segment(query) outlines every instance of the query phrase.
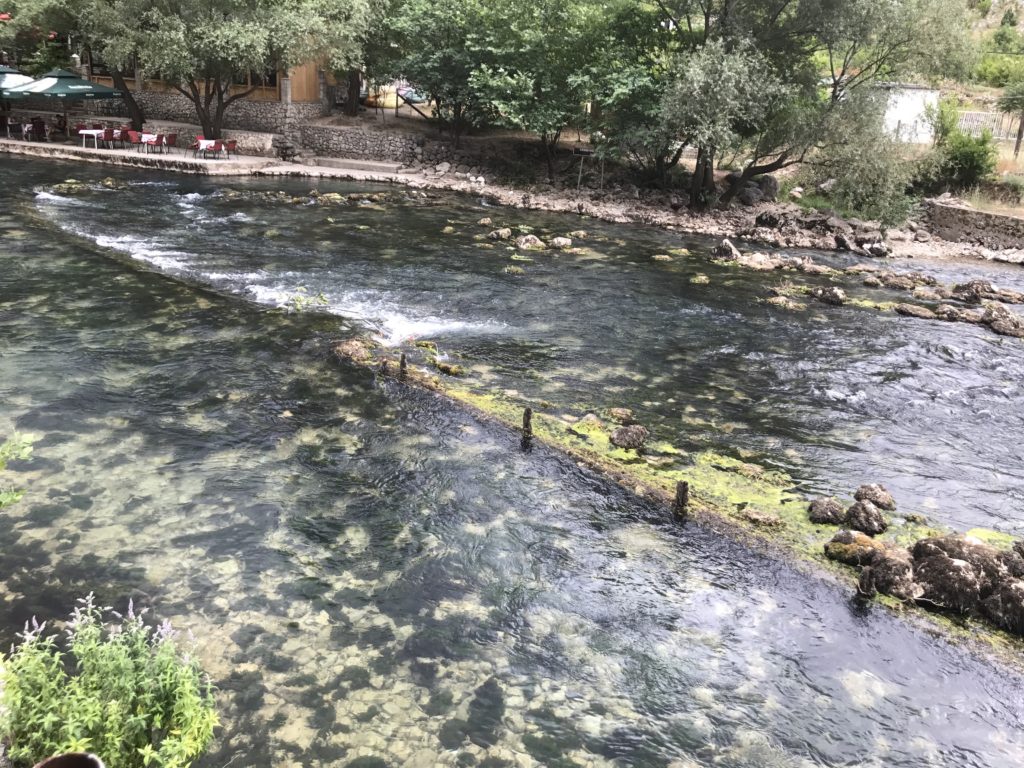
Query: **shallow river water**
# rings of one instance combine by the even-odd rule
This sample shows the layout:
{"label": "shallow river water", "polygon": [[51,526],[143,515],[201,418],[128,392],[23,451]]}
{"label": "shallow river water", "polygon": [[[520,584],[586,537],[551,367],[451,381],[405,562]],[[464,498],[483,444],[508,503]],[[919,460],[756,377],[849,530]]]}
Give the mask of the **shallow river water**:
{"label": "shallow river water", "polygon": [[[563,403],[632,404],[683,441],[712,441],[801,458],[790,466],[807,485],[827,487],[865,473],[888,482],[947,522],[1020,529],[1019,392],[1021,348],[972,328],[905,322],[865,312],[794,321],[753,303],[754,280],[696,261],[650,262],[649,254],[681,246],[665,234],[586,223],[593,252],[516,262],[472,239],[479,216],[560,232],[581,227],[581,220],[484,209],[474,200],[409,198],[393,189],[387,202],[333,209],[225,197],[212,182],[139,174],[132,188],[57,200],[35,190],[71,175],[98,181],[99,171],[0,159],[0,436],[18,430],[38,437],[32,459],[11,464],[3,480],[29,489],[22,503],[0,514],[0,640],[5,648],[26,617],[55,618],[91,589],[109,604],[135,599],[193,632],[221,694],[223,729],[204,765],[503,766],[1006,766],[1024,763],[1022,677],[929,636],[881,609],[854,607],[845,592],[702,531],[664,524],[662,513],[540,446],[524,454],[515,435],[478,421],[429,394],[375,381],[371,373],[324,359],[320,342],[371,325],[389,342],[429,336],[473,366],[482,385],[536,391]],[[716,410],[733,431],[698,435],[678,415],[687,400]],[[325,294],[331,314],[277,311],[300,290]],[[231,182],[232,189],[309,191],[309,183]],[[710,276],[710,288],[688,282],[696,271]],[[527,275],[505,275],[508,263],[523,265]]]}

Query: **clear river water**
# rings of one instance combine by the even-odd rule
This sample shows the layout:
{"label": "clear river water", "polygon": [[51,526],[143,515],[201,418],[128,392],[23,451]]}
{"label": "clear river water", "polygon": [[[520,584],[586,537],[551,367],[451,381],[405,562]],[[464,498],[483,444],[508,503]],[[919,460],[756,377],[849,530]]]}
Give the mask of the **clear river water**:
{"label": "clear river water", "polygon": [[[304,181],[209,180],[119,172],[128,189],[106,189],[101,169],[0,158],[0,436],[23,431],[37,437],[32,459],[12,463],[2,480],[29,490],[22,502],[0,514],[0,642],[6,649],[27,617],[57,618],[89,590],[119,606],[130,596],[191,631],[219,690],[223,727],[203,766],[692,766],[1007,766],[1024,764],[1024,677],[916,628],[881,608],[855,606],[846,591],[693,526],[670,526],[659,511],[543,446],[524,454],[517,436],[438,399],[326,358],[323,341],[370,329],[386,344],[427,338],[468,368],[473,387],[521,393],[569,410],[625,405],[677,446],[749,452],[788,470],[808,490],[846,491],[865,480],[885,482],[905,506],[948,525],[1023,532],[1024,344],[973,327],[921,322],[850,307],[795,315],[755,302],[778,276],[739,273],[704,262],[705,240],[566,217],[491,208],[478,199]],[[478,239],[480,217],[546,235],[586,229],[585,249],[513,262],[506,247]],[[277,189],[302,199],[314,187],[359,198],[331,205],[276,200]],[[54,194],[48,186],[72,176],[92,185],[81,195]],[[1020,271],[982,266],[1001,286],[1024,287]],[[695,254],[661,263],[650,256],[683,247]],[[281,309],[323,293],[311,312]],[[962,267],[933,266],[952,282]]]}

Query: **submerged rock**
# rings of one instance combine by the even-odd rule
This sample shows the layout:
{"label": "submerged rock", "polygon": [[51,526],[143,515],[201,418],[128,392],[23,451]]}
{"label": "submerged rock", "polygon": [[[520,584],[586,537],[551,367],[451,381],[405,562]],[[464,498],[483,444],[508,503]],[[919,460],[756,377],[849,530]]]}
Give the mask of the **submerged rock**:
{"label": "submerged rock", "polygon": [[489,217],[482,217],[477,223],[481,226],[492,226],[494,221]]}
{"label": "submerged rock", "polygon": [[879,484],[866,484],[859,487],[854,494],[855,501],[868,501],[880,509],[893,512],[896,508],[895,500],[885,487]]}
{"label": "submerged rock", "polygon": [[645,427],[634,424],[620,427],[613,432],[610,437],[612,444],[620,448],[627,449],[633,449],[638,451],[642,449],[649,437],[650,433]]}
{"label": "submerged rock", "polygon": [[856,501],[847,511],[845,522],[847,526],[855,530],[860,531],[870,536],[879,535],[887,530],[888,524],[881,510],[868,500]]}
{"label": "submerged rock", "polygon": [[623,425],[631,425],[634,421],[634,413],[630,408],[614,407],[609,409],[608,414],[613,420]]}
{"label": "submerged rock", "polygon": [[848,565],[869,565],[884,548],[883,544],[859,531],[849,530],[841,530],[824,546],[826,557]]}
{"label": "submerged rock", "polygon": [[360,339],[351,339],[336,344],[333,349],[335,355],[341,359],[359,363],[365,363],[370,361],[373,356],[372,352],[373,346],[370,342]]}
{"label": "submerged rock", "polygon": [[555,237],[550,240],[549,245],[552,248],[562,250],[571,248],[573,244],[572,239],[565,237]]}
{"label": "submerged rock", "polygon": [[800,311],[806,309],[806,305],[804,303],[796,301],[786,296],[780,296],[773,296],[765,300],[768,304],[785,309],[793,311]]}
{"label": "submerged rock", "polygon": [[811,522],[818,524],[826,524],[837,525],[842,524],[846,516],[846,511],[842,504],[835,497],[820,497],[811,501],[808,510],[809,518]]}
{"label": "submerged rock", "polygon": [[495,229],[488,233],[487,237],[492,240],[508,240],[512,238],[513,234],[512,230],[506,227],[506,228]]}
{"label": "submerged rock", "polygon": [[1018,338],[1024,338],[1024,319],[1008,310],[1000,304],[990,303],[985,306],[981,321],[998,334]]}

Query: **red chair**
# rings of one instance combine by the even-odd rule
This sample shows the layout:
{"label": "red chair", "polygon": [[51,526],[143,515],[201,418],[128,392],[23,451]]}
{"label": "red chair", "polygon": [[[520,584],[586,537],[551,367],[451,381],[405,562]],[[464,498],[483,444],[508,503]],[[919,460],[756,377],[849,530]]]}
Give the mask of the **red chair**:
{"label": "red chair", "polygon": [[195,157],[197,157],[200,146],[200,142],[204,140],[204,136],[200,134],[196,136],[192,144],[188,147],[186,151],[193,151]]}
{"label": "red chair", "polygon": [[98,130],[102,130],[106,127],[101,123],[93,123],[92,125],[92,129]]}
{"label": "red chair", "polygon": [[113,129],[107,128],[103,132],[98,141],[110,149],[114,149],[114,144],[117,139]]}
{"label": "red chair", "polygon": [[228,140],[225,144],[225,149],[226,153],[229,158],[233,155],[238,155],[237,140]]}
{"label": "red chair", "polygon": [[84,123],[77,123],[74,128],[74,133],[75,131],[76,136],[81,136],[81,131],[86,130],[88,126]]}
{"label": "red chair", "polygon": [[151,148],[161,152],[163,151],[164,138],[164,134],[157,134],[154,138],[144,143],[146,147],[146,153],[148,154]]}
{"label": "red chair", "polygon": [[176,148],[177,144],[177,138],[178,134],[173,133],[167,134],[164,138],[164,146],[169,154],[171,153],[171,149]]}
{"label": "red chair", "polygon": [[130,129],[126,131],[122,131],[122,143],[126,148],[133,147],[140,150],[143,143],[139,132]]}
{"label": "red chair", "polygon": [[215,140],[212,145],[203,150],[204,159],[207,159],[209,153],[214,153],[215,156],[218,155],[224,151],[224,147],[223,143],[219,140]]}

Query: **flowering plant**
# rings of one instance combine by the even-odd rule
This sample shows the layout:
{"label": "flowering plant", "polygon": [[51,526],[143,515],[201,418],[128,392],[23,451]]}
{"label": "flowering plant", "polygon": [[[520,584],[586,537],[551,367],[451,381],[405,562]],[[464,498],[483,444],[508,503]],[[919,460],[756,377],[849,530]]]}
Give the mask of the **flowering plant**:
{"label": "flowering plant", "polygon": [[[92,594],[80,601],[66,627],[66,651],[62,651],[54,634],[45,634],[45,624],[27,623],[20,643],[0,665],[0,738],[9,742],[8,756],[17,764],[30,765],[46,757],[67,752],[93,752],[111,768],[144,768],[153,764],[165,768],[186,768],[210,743],[217,720],[212,686],[196,660],[180,646],[178,636],[166,622],[153,631],[134,610],[131,601],[125,616],[97,606]],[[116,618],[108,627],[102,618],[107,611]]]}

